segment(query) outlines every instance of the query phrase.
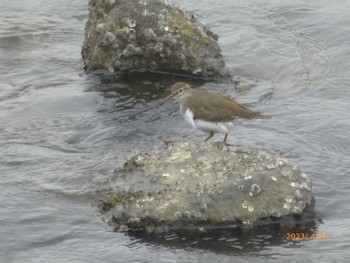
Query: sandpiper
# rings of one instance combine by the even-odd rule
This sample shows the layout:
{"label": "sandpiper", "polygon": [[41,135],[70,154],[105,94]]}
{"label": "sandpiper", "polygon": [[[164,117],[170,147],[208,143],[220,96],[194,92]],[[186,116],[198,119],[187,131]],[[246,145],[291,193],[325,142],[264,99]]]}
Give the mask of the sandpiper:
{"label": "sandpiper", "polygon": [[229,127],[233,127],[233,121],[238,118],[249,119],[266,119],[271,117],[243,106],[230,97],[214,92],[192,89],[189,84],[183,82],[179,82],[171,85],[171,93],[163,102],[163,103],[169,99],[173,98],[179,101],[181,114],[188,123],[195,128],[205,132],[209,132],[209,136],[203,141],[207,141],[214,136],[214,133],[217,132],[225,134],[223,143],[226,144],[229,128]]}

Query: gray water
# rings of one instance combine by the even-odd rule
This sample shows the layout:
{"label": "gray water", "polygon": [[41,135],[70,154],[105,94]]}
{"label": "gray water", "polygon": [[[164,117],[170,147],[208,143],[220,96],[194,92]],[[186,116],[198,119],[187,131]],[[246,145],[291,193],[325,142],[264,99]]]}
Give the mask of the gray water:
{"label": "gray water", "polygon": [[153,104],[166,95],[164,87],[171,77],[140,78],[132,76],[110,82],[83,73],[80,50],[84,37],[83,33],[88,11],[87,1],[15,0],[1,1],[0,20],[0,251],[0,262],[275,262],[349,262],[350,254],[350,197],[349,193],[350,149],[350,14],[350,2],[338,0],[330,1],[241,1],[210,0],[196,1],[177,0],[179,4],[195,14],[201,22],[217,33],[227,65],[232,73],[251,85],[249,90],[234,89],[230,85],[205,83],[204,87],[234,96],[239,101],[256,109],[275,116],[272,120],[239,125],[230,133],[229,140],[243,146],[261,149],[288,159],[297,164],[311,178],[316,199],[316,208],[323,220],[316,231],[328,234],[328,240],[289,241],[273,235],[256,236],[243,241],[229,235],[211,240],[181,240],[174,236],[167,236],[162,239],[133,236],[123,233],[115,233],[102,221],[92,204],[95,191],[105,187],[112,172],[135,153],[167,139],[186,136],[201,141],[206,135],[193,130],[180,118],[177,104],[171,103],[150,111],[135,119],[128,120],[127,116]]}

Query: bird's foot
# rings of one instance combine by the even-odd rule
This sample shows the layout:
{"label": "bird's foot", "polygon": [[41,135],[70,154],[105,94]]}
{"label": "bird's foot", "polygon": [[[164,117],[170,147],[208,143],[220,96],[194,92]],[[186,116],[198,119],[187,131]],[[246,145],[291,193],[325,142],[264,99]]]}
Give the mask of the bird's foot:
{"label": "bird's foot", "polygon": [[240,147],[240,145],[228,143],[226,142],[218,141],[220,142],[215,142],[215,146],[220,149],[223,149],[225,147]]}
{"label": "bird's foot", "polygon": [[218,149],[222,150],[226,145],[226,143],[219,141],[220,142],[215,142],[215,145]]}
{"label": "bird's foot", "polygon": [[225,145],[227,146],[231,146],[235,147],[239,146],[239,145],[228,143],[226,141]]}

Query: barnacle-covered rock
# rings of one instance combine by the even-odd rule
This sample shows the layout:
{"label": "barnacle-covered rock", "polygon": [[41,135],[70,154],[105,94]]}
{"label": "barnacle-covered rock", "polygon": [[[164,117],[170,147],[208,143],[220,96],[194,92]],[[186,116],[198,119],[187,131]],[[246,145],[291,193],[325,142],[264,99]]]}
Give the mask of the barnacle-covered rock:
{"label": "barnacle-covered rock", "polygon": [[217,36],[204,26],[198,23],[194,17],[179,7],[162,0],[109,0],[89,0],[89,16],[85,30],[85,40],[81,51],[87,72],[114,72],[147,71],[147,70],[190,75],[206,78],[216,78],[229,77],[217,41]]}
{"label": "barnacle-covered rock", "polygon": [[218,147],[216,143],[192,142],[177,142],[149,152],[137,155],[125,163],[124,167],[116,171],[111,181],[110,189],[101,191],[98,198],[98,206],[105,219],[117,229],[139,230],[148,232],[187,228],[205,230],[214,227],[228,228],[232,227],[251,228],[256,226],[280,223],[293,225],[302,222],[311,222],[314,218],[314,198],[311,188],[311,183],[305,174],[301,173],[298,167],[288,164],[286,160],[256,150],[231,147]]}

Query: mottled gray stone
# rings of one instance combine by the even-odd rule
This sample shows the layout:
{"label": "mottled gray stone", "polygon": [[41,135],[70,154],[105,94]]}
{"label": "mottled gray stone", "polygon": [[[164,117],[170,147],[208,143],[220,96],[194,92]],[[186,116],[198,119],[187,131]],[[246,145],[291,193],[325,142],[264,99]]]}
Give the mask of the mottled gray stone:
{"label": "mottled gray stone", "polygon": [[311,183],[305,174],[301,173],[298,167],[288,164],[286,160],[252,149],[240,149],[233,147],[218,147],[216,143],[193,142],[177,142],[149,152],[137,155],[127,162],[122,169],[117,170],[110,182],[111,189],[101,191],[98,200],[98,206],[105,219],[117,229],[139,230],[148,232],[187,228],[194,228],[203,230],[213,227],[235,227],[250,228],[261,225],[272,224],[278,222],[282,224],[295,224],[302,221],[312,220],[314,216],[314,198],[311,188]]}
{"label": "mottled gray stone", "polygon": [[148,70],[190,75],[206,78],[215,78],[230,77],[225,67],[221,52],[217,42],[217,36],[204,26],[197,22],[194,17],[179,7],[162,0],[124,0],[108,1],[100,0],[89,0],[89,15],[85,30],[85,40],[81,51],[87,72],[119,72],[144,71]]}

